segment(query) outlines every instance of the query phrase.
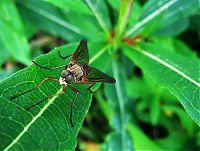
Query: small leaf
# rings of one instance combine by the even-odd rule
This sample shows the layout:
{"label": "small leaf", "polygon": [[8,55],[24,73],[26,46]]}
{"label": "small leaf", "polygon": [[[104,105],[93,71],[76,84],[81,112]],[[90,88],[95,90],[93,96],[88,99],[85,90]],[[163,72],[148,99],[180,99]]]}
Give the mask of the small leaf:
{"label": "small leaf", "polygon": [[200,110],[198,100],[199,100],[200,88],[199,78],[200,72],[199,60],[194,59],[191,61],[175,53],[171,53],[167,51],[162,50],[154,45],[146,44],[142,44],[142,50],[132,48],[128,46],[124,48],[124,53],[134,62],[140,67],[141,67],[143,71],[154,79],[157,83],[171,91],[179,100],[187,112],[198,125],[200,125]]}
{"label": "small leaf", "polygon": [[105,101],[107,100],[103,100],[105,99],[101,96],[100,92],[97,92],[95,95],[96,101],[97,99],[98,104],[100,107],[104,115],[107,119],[109,122],[112,118],[113,114],[114,110],[113,112],[112,108],[110,108],[109,104]]}
{"label": "small leaf", "polygon": [[128,123],[127,126],[128,132],[130,133],[132,140],[132,141],[134,145],[135,150],[162,150],[162,148],[161,148],[151,140],[137,127],[133,124],[132,123]]}

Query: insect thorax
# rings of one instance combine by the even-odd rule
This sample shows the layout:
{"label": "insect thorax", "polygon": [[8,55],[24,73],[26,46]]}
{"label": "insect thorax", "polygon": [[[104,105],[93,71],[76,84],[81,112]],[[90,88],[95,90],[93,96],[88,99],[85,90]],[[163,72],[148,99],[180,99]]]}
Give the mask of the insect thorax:
{"label": "insect thorax", "polygon": [[83,75],[83,71],[82,67],[77,64],[75,64],[72,66],[67,68],[67,70],[69,70],[73,75],[75,79],[75,80],[79,80]]}

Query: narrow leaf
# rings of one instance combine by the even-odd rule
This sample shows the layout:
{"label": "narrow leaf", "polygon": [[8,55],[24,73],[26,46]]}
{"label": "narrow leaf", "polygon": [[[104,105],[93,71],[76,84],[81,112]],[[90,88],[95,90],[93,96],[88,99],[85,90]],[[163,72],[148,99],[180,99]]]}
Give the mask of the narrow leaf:
{"label": "narrow leaf", "polygon": [[98,21],[101,27],[106,34],[109,35],[110,27],[111,29],[110,21],[108,17],[108,12],[107,7],[104,1],[96,0],[85,0],[92,11],[94,15]]}
{"label": "narrow leaf", "polygon": [[131,123],[129,123],[127,124],[128,132],[130,133],[132,140],[132,141],[134,145],[135,150],[163,150],[149,138],[141,131],[138,127]]}
{"label": "narrow leaf", "polygon": [[169,1],[164,3],[155,10],[146,16],[139,22],[135,25],[133,26],[127,31],[126,36],[128,36],[128,37],[133,35],[139,30],[141,29],[139,28],[143,28],[143,26],[152,20],[161,13],[167,9],[169,9],[167,8],[174,4],[177,0],[171,0]]}
{"label": "narrow leaf", "polygon": [[0,38],[1,44],[3,44],[5,49],[11,54],[13,58],[14,58],[18,61],[26,65],[29,65],[31,62],[30,57],[30,53],[29,49],[28,42],[24,29],[24,27],[21,20],[19,16],[15,5],[13,1],[12,0],[9,0],[5,1],[0,1],[0,12],[1,10],[0,19],[0,26],[2,33],[0,34]]}
{"label": "narrow leaf", "polygon": [[109,149],[114,150],[132,150],[132,146],[129,135],[127,132],[125,125],[127,120],[127,113],[125,107],[125,105],[127,101],[127,95],[126,95],[124,79],[125,79],[122,65],[118,62],[121,62],[118,60],[117,62],[116,60],[112,62],[112,66],[113,76],[116,80],[116,84],[114,85],[105,85],[105,93],[108,99],[109,103],[112,108],[114,112],[113,113],[112,119],[110,120],[110,124],[115,130],[115,132],[108,135],[109,138],[108,139],[106,142],[107,150]]}
{"label": "narrow leaf", "polygon": [[92,12],[91,11],[84,2],[85,1],[79,0],[72,0],[74,1],[70,0],[44,0],[46,1],[52,4],[53,4],[58,7],[65,10],[67,12],[72,11],[78,13],[90,15],[92,15]]}
{"label": "narrow leaf", "polygon": [[118,38],[120,39],[120,38],[124,32],[125,29],[127,25],[130,13],[132,6],[133,0],[121,0],[120,3],[119,20],[118,18],[117,32],[116,30]]}

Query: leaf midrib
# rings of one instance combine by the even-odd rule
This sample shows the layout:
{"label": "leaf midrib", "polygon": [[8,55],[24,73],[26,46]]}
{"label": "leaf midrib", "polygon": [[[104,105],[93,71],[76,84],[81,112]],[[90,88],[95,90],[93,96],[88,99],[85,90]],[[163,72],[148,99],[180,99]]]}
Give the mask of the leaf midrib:
{"label": "leaf midrib", "polygon": [[199,83],[191,78],[183,72],[176,68],[170,64],[162,60],[156,56],[152,54],[145,50],[140,51],[138,50],[140,52],[146,56],[158,62],[166,67],[167,67],[183,77],[192,83],[199,87],[200,87],[200,83]]}
{"label": "leaf midrib", "polygon": [[[12,142],[13,143],[11,143],[3,150],[5,151],[9,150],[21,137],[21,136],[25,135],[24,134],[35,121],[42,115],[49,106],[50,105],[52,104],[57,97],[58,96],[54,96],[48,101],[49,102],[45,104],[37,115],[33,117],[31,121],[25,126],[23,130]],[[61,92],[62,90],[61,88],[57,93]]]}

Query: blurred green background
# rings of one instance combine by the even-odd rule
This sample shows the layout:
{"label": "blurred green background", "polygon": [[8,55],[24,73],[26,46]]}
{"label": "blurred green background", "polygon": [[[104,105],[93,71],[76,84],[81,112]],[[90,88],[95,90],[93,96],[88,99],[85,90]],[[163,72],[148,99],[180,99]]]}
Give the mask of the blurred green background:
{"label": "blurred green background", "polygon": [[[110,54],[110,60],[111,64],[105,65],[100,55],[101,64],[98,65],[106,68],[105,72],[112,74],[115,78],[118,77],[116,86],[105,84],[101,85],[93,95],[93,100],[78,136],[78,144],[75,150],[172,150],[200,150],[200,134],[199,127],[187,113],[176,97],[168,90],[158,83],[142,70],[125,55],[123,53],[119,43],[127,43],[134,46],[141,43],[150,42],[163,49],[179,54],[183,54],[187,60],[192,61],[199,58],[200,38],[200,9],[198,0],[163,0],[159,1],[155,0],[121,0],[78,0],[0,0],[0,80],[3,80],[19,70],[31,65],[31,61],[42,54],[46,54],[56,47],[62,46],[72,42],[78,42],[83,38],[87,39],[89,44],[100,41],[111,45],[111,49],[105,50]],[[144,24],[141,21],[150,15],[155,15],[156,11],[160,11],[158,15]],[[88,53],[94,53],[92,49]],[[168,5],[169,8],[164,8]]]}

